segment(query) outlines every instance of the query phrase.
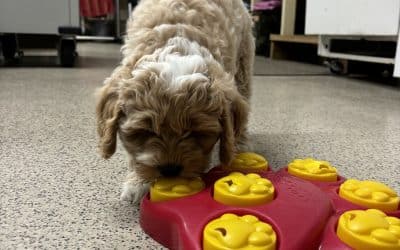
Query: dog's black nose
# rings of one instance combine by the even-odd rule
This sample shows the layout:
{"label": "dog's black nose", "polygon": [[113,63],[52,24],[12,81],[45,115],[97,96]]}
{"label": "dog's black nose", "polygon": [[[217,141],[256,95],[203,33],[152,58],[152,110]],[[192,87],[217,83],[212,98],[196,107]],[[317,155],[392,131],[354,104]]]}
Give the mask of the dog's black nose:
{"label": "dog's black nose", "polygon": [[162,176],[167,177],[175,177],[179,175],[183,168],[181,165],[173,164],[168,164],[164,165],[158,166],[158,169]]}

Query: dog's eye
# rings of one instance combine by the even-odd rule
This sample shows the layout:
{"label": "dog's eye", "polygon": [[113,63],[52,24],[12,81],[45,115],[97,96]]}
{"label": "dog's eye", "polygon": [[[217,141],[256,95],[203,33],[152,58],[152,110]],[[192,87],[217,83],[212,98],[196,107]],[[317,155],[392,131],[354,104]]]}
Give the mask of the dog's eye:
{"label": "dog's eye", "polygon": [[182,135],[180,141],[185,140],[189,138],[196,138],[194,139],[200,138],[205,136],[204,134],[199,132],[193,131],[185,131]]}
{"label": "dog's eye", "polygon": [[192,132],[192,134],[198,143],[204,150],[205,151],[207,152],[211,150],[218,139],[218,134],[213,132]]}
{"label": "dog's eye", "polygon": [[197,140],[197,141],[212,140],[215,138],[219,138],[218,137],[217,133],[213,132],[201,131],[186,131],[188,132],[184,132],[181,138],[181,140],[184,140],[189,138],[193,138]]}
{"label": "dog's eye", "polygon": [[193,132],[190,134],[197,138],[206,138],[215,137],[216,135],[216,133],[210,132],[203,132],[201,132],[197,131]]}
{"label": "dog's eye", "polygon": [[138,139],[142,140],[153,137],[157,136],[154,132],[147,130],[141,130],[143,129],[139,130],[130,131],[130,133],[128,133],[127,137],[131,139]]}
{"label": "dog's eye", "polygon": [[185,139],[189,138],[190,137],[198,139],[197,138],[207,137],[207,133],[205,133],[194,131],[188,131],[184,132],[181,138],[182,140]]}
{"label": "dog's eye", "polygon": [[185,139],[191,136],[192,135],[192,131],[187,131],[183,133],[182,138],[183,139]]}

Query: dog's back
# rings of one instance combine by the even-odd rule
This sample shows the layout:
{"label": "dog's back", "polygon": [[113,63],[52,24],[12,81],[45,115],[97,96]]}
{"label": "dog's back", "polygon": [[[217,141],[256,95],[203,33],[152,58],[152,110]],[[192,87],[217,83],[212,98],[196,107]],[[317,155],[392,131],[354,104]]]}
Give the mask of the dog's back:
{"label": "dog's back", "polygon": [[238,62],[240,56],[239,52],[243,46],[243,40],[248,39],[248,35],[251,34],[251,19],[241,0],[142,0],[138,5],[134,11],[132,17],[128,22],[126,39],[123,51],[125,56],[123,64],[134,67],[138,59],[147,54],[151,54],[158,48],[162,47],[171,38],[175,36],[182,36],[198,43],[209,50],[216,60],[223,64],[226,71],[236,75]]}

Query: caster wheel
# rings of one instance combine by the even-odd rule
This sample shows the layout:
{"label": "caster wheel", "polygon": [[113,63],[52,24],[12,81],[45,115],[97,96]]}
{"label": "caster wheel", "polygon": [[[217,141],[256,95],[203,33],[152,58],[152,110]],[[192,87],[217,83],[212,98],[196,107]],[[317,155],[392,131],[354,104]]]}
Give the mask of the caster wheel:
{"label": "caster wheel", "polygon": [[75,63],[75,60],[77,56],[76,49],[76,43],[74,39],[66,39],[62,38],[60,41],[58,52],[58,57],[59,55],[60,62],[63,67],[73,67]]}
{"label": "caster wheel", "polygon": [[19,58],[22,58],[24,56],[24,52],[22,50],[18,50],[17,54]]}
{"label": "caster wheel", "polygon": [[343,75],[347,73],[347,69],[345,64],[342,61],[338,60],[331,60],[329,63],[329,68],[331,73],[338,75]]}
{"label": "caster wheel", "polygon": [[16,35],[12,34],[6,34],[2,36],[1,35],[2,51],[3,55],[6,60],[7,61],[11,61],[15,59],[16,58],[17,46],[17,40]]}

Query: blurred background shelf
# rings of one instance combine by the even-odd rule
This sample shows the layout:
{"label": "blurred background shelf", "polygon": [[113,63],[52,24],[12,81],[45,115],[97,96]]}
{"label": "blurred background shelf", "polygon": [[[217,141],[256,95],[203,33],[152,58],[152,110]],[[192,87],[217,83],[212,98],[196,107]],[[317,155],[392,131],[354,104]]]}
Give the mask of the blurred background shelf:
{"label": "blurred background shelf", "polygon": [[[272,59],[284,59],[317,63],[319,62],[317,53],[318,37],[314,35],[309,36],[304,33],[305,27],[305,12],[306,0],[253,0],[252,5],[252,11],[256,24],[261,26],[256,31],[256,38],[259,49],[257,54],[269,57]],[[266,23],[262,20],[270,20]],[[273,27],[266,28],[265,25]]]}
{"label": "blurred background shelf", "polygon": [[373,65],[372,70],[381,68],[389,74],[400,78],[400,36],[399,32],[400,24],[400,1],[396,0],[377,1],[371,0],[338,0],[334,1],[326,0],[307,0],[306,25],[306,33],[309,34],[319,35],[318,46],[318,54],[322,57],[326,58],[329,63],[332,72],[341,74],[345,74],[349,73],[349,65],[359,63],[365,65],[369,63]]}
{"label": "blurred background shelf", "polygon": [[[371,0],[356,0],[352,1],[344,0],[252,0],[251,9],[255,25],[257,54],[266,56],[272,59],[281,59],[315,63],[328,65],[333,73],[346,74],[351,73],[349,65],[360,64],[360,69],[365,68],[367,73],[371,70],[382,71],[386,74],[400,77],[400,1],[396,0],[379,1]],[[371,62],[371,67],[365,64]]]}
{"label": "blurred background shelf", "polygon": [[[270,59],[290,59],[296,57],[299,59],[304,58],[308,56],[310,60],[311,59],[317,60],[316,56],[317,54],[318,36],[312,35],[284,35],[270,34]],[[299,49],[302,47],[304,49]]]}

